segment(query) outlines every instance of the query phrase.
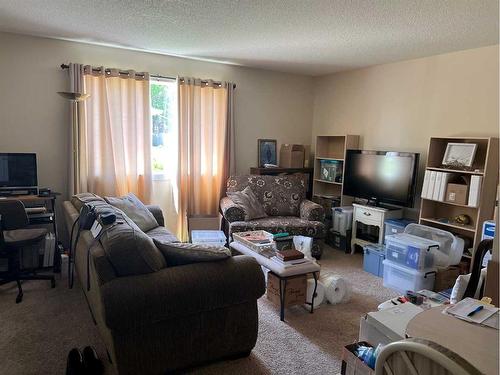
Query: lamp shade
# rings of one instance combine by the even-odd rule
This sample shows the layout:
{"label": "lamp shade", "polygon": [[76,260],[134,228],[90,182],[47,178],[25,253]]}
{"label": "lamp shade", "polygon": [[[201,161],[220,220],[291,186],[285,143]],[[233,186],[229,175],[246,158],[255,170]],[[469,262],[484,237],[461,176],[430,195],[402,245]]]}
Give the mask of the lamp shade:
{"label": "lamp shade", "polygon": [[59,95],[64,98],[71,101],[78,102],[85,100],[89,97],[90,97],[90,94],[81,93],[75,92],[58,92]]}

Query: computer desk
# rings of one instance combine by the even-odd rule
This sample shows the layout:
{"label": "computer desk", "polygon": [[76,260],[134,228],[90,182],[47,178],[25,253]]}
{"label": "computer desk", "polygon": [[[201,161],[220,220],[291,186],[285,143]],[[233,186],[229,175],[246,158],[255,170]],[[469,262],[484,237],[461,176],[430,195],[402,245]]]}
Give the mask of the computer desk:
{"label": "computer desk", "polygon": [[464,358],[474,366],[481,372],[488,375],[497,375],[499,372],[499,331],[493,328],[480,326],[480,325],[469,323],[442,313],[445,306],[438,306],[422,312],[416,315],[408,324],[406,333],[408,337],[428,339],[454,352]]}

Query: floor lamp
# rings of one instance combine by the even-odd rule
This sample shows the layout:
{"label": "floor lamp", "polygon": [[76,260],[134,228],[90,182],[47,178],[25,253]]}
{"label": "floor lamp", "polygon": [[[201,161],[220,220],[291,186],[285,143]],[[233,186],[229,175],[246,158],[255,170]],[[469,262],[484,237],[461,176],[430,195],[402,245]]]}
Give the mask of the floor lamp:
{"label": "floor lamp", "polygon": [[79,168],[79,150],[80,138],[79,115],[79,110],[78,112],[79,103],[85,100],[90,97],[90,94],[79,93],[75,92],[57,92],[60,96],[70,101],[71,102],[72,116],[72,142],[73,164],[73,194],[79,193],[79,175],[80,177]]}

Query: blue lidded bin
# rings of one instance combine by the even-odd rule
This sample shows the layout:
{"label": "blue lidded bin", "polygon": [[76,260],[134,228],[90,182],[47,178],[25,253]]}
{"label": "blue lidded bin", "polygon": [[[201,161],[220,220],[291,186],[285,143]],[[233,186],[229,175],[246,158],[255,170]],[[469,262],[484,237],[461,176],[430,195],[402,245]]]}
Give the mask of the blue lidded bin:
{"label": "blue lidded bin", "polygon": [[363,267],[364,271],[368,272],[374,275],[379,277],[383,277],[383,262],[385,259],[385,248],[383,245],[373,244],[368,244],[363,247],[364,254],[363,263]]}

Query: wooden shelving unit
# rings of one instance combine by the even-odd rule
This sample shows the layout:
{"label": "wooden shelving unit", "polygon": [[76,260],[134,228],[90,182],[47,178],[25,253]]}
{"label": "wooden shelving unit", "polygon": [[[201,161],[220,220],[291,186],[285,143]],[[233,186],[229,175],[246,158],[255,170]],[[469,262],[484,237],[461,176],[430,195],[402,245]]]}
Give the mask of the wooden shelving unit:
{"label": "wooden shelving unit", "polygon": [[[458,176],[466,176],[477,175],[482,176],[482,181],[479,204],[475,207],[464,204],[459,204],[422,198],[421,203],[419,223],[447,230],[468,240],[474,252],[481,239],[481,233],[483,222],[493,218],[499,174],[499,138],[487,137],[434,137],[430,140],[426,170],[452,173]],[[471,171],[443,168],[442,161],[447,146],[449,142],[456,143],[474,143],[478,145]],[[471,219],[470,225],[462,225],[451,222],[443,222],[442,219],[449,219],[461,214],[468,215]],[[471,257],[463,256],[470,260]]]}
{"label": "wooden shelving unit", "polygon": [[[352,198],[343,195],[343,177],[345,173],[345,165],[344,161],[346,157],[346,150],[351,149],[357,149],[359,144],[359,135],[328,135],[326,136],[317,136],[315,153],[314,170],[313,195],[325,196],[333,196],[340,197],[341,201],[341,205],[346,205],[352,203]],[[322,160],[335,161],[342,163],[342,181],[335,182],[322,180],[320,174],[320,165]]]}

